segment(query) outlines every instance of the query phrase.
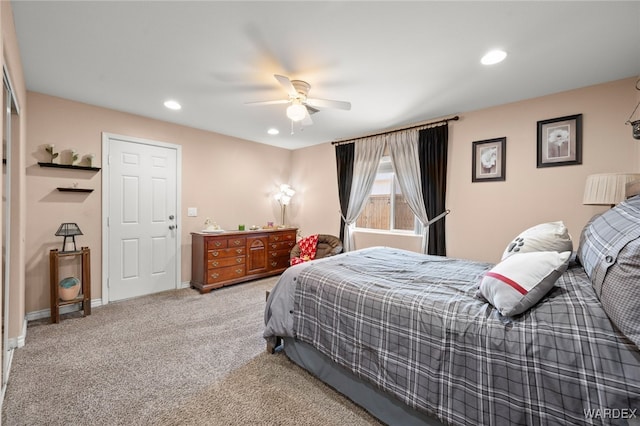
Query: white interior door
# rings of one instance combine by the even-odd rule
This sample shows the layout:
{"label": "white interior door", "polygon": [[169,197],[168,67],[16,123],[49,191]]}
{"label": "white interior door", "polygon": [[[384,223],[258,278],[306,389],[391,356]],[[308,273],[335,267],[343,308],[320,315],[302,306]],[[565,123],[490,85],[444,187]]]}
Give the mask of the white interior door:
{"label": "white interior door", "polygon": [[108,140],[108,191],[108,281],[108,301],[114,301],[179,288],[177,245],[178,238],[177,201],[177,148],[164,144],[158,145],[109,135]]}

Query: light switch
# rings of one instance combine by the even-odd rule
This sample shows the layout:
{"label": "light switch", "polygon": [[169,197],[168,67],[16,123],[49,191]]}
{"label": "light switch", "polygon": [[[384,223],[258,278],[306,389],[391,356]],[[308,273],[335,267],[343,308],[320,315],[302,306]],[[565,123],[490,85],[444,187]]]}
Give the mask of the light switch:
{"label": "light switch", "polygon": [[189,209],[188,207],[187,216],[190,217],[197,217],[197,208],[195,207],[190,207]]}

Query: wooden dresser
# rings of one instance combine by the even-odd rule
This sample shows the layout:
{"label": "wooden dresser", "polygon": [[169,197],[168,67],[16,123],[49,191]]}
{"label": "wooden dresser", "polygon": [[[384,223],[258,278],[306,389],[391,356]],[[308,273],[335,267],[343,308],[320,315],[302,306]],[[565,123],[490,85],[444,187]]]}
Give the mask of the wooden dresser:
{"label": "wooden dresser", "polygon": [[191,233],[192,237],[192,270],[191,287],[198,289],[202,294],[221,287],[281,273],[289,266],[289,255],[291,250],[296,243],[297,228],[285,228],[281,229],[249,231],[227,231],[218,234],[198,232]]}

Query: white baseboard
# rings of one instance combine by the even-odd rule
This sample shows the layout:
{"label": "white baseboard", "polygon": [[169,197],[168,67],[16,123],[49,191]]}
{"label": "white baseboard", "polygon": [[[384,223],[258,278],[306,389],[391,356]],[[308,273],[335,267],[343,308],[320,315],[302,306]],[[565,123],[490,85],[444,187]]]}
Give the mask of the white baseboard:
{"label": "white baseboard", "polygon": [[3,378],[4,383],[0,391],[0,409],[1,411],[6,392],[7,384],[9,380],[11,369],[14,352],[16,348],[19,348],[25,345],[27,325],[27,321],[26,316],[23,323],[23,328],[20,335],[16,338],[12,338],[8,339],[8,350],[2,355],[7,357],[7,376]]}
{"label": "white baseboard", "polygon": [[25,317],[23,322],[23,326],[21,332],[17,337],[11,338],[8,339],[8,348],[11,349],[20,348],[24,346],[25,345],[27,329],[28,321],[26,317]]}
{"label": "white baseboard", "polygon": [[[33,311],[26,314],[25,323],[26,324],[26,321],[31,321],[50,317],[50,309],[48,308],[37,311]],[[63,314],[78,311],[81,309],[81,304],[79,303],[77,304],[67,305],[60,307],[60,314]],[[96,299],[91,299],[91,308],[99,307],[103,305],[101,298]],[[181,282],[180,288],[189,288],[191,285],[189,281]],[[26,334],[26,325],[25,326],[25,336]],[[21,346],[25,345],[23,343]]]}
{"label": "white baseboard", "polygon": [[[31,321],[50,317],[51,311],[49,308],[41,310],[29,312],[26,316],[26,320]],[[64,314],[81,310],[81,303],[67,305],[60,307],[60,314]],[[102,306],[102,299],[91,299],[91,308]]]}

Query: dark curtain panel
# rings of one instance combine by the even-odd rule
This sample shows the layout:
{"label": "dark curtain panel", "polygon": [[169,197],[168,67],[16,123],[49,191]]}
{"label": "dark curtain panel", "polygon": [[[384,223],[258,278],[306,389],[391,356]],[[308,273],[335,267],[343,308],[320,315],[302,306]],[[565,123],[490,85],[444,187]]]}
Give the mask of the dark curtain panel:
{"label": "dark curtain panel", "polygon": [[[448,125],[444,125],[420,130],[418,150],[422,181],[422,190],[427,214],[430,219],[435,217],[445,211],[448,140]],[[443,218],[432,224],[429,229],[428,254],[446,256],[445,222],[447,217]]]}
{"label": "dark curtain panel", "polygon": [[354,143],[335,145],[336,155],[337,174],[338,186],[338,192],[342,216],[340,222],[340,240],[344,242],[344,229],[345,223],[342,217],[346,216],[348,207],[353,177],[353,172],[355,145]]}

